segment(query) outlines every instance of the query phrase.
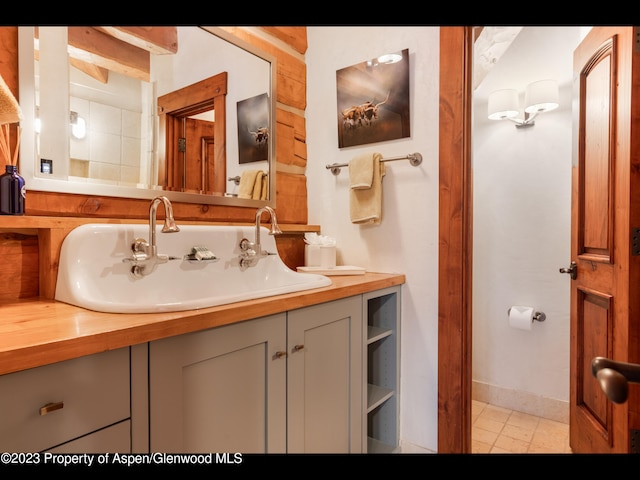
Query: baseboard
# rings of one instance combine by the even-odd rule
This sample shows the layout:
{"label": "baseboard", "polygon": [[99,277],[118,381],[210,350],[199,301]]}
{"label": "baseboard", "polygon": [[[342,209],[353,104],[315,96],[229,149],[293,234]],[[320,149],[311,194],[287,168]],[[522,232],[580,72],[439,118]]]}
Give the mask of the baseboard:
{"label": "baseboard", "polygon": [[569,423],[569,402],[540,396],[527,392],[510,389],[475,381],[472,381],[472,399],[498,406],[565,423]]}

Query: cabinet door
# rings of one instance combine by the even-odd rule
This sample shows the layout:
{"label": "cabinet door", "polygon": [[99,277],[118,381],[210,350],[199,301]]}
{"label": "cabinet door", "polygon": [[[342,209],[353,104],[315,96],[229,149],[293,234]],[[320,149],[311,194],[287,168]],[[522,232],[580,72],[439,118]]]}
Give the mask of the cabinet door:
{"label": "cabinet door", "polygon": [[362,300],[360,295],[288,312],[288,392],[288,429],[287,453],[362,453],[363,364],[362,359]]}
{"label": "cabinet door", "polygon": [[150,447],[152,452],[230,452],[253,453],[284,453],[286,448],[286,355],[277,355],[286,351],[286,314],[280,314],[236,324],[150,342]]}

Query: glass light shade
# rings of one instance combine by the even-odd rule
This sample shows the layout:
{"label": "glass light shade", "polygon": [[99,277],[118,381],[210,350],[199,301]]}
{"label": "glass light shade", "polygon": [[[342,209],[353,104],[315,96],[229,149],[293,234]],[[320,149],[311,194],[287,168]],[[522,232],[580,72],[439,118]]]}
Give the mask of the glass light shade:
{"label": "glass light shade", "polygon": [[526,87],[525,96],[525,112],[531,114],[545,112],[555,109],[559,106],[558,101],[559,94],[558,89],[558,83],[554,80],[541,80],[530,84]]}
{"label": "glass light shade", "polygon": [[86,123],[83,117],[78,116],[76,122],[71,124],[71,134],[77,139],[81,139],[85,138],[86,134]]}
{"label": "glass light shade", "polygon": [[514,89],[505,89],[492,92],[488,98],[488,118],[492,120],[498,120],[515,117],[519,114],[518,101],[518,92]]}
{"label": "glass light shade", "polygon": [[380,64],[389,64],[396,63],[402,60],[402,55],[399,53],[392,53],[390,54],[386,54],[381,56],[377,59]]}

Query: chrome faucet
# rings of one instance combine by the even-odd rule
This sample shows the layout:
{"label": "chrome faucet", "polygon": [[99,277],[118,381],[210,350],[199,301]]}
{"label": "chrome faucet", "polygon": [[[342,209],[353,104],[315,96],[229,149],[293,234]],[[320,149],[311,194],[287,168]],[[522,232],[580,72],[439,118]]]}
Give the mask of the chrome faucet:
{"label": "chrome faucet", "polygon": [[164,203],[165,217],[162,233],[172,233],[181,231],[174,220],[172,205],[168,198],[164,196],[158,196],[152,199],[149,211],[149,242],[140,238],[136,239],[132,246],[132,256],[123,260],[125,262],[131,263],[131,273],[136,277],[142,277],[153,272],[158,264],[165,263],[171,258],[167,255],[157,253],[156,232],[157,210],[160,203]]}
{"label": "chrome faucet", "polygon": [[268,252],[262,249],[260,239],[261,221],[261,217],[264,212],[268,212],[270,216],[271,226],[269,233],[271,235],[281,234],[282,232],[278,224],[275,211],[270,206],[264,206],[257,210],[255,218],[255,236],[254,243],[245,238],[241,239],[240,246],[242,252],[240,255],[240,263],[242,267],[246,267],[254,265],[261,257],[276,254],[276,252]]}

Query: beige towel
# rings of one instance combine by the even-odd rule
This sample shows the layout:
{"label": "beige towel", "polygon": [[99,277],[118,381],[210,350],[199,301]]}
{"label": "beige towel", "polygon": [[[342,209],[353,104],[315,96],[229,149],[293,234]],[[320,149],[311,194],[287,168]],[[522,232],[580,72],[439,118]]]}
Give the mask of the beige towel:
{"label": "beige towel", "polygon": [[262,187],[260,199],[263,200],[267,200],[268,194],[268,175],[267,173],[263,173],[262,178]]}
{"label": "beige towel", "polygon": [[251,198],[257,200],[261,199],[262,192],[263,178],[263,171],[258,171],[258,173],[255,178],[254,185]]}
{"label": "beige towel", "polygon": [[258,170],[246,170],[242,172],[240,180],[238,194],[238,198],[248,199],[252,199],[257,176],[262,171]]}
{"label": "beige towel", "polygon": [[357,189],[350,188],[350,214],[352,223],[357,224],[380,224],[382,219],[382,180],[385,174],[385,164],[381,160],[381,154],[370,155],[372,165],[373,176],[370,188],[366,189],[363,188]]}
{"label": "beige towel", "polygon": [[367,189],[371,188],[373,179],[373,159],[377,157],[379,160],[382,156],[378,153],[367,153],[354,157],[349,163],[349,169],[350,189]]}

